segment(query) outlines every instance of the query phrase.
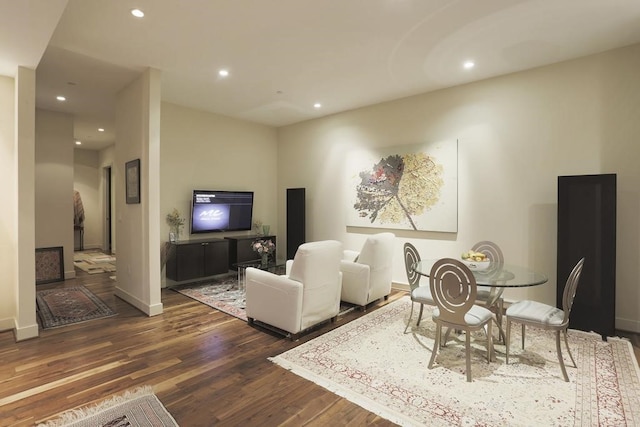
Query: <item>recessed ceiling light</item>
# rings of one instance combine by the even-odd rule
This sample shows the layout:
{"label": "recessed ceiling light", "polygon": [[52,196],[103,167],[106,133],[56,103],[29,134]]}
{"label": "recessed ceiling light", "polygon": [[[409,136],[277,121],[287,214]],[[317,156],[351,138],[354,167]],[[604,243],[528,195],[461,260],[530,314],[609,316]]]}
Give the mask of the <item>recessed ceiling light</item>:
{"label": "recessed ceiling light", "polygon": [[472,61],[465,61],[463,65],[464,68],[467,69],[471,69],[475,67],[475,63]]}
{"label": "recessed ceiling light", "polygon": [[322,107],[323,106],[319,103],[316,103],[312,106],[314,106],[314,108],[318,109]]}
{"label": "recessed ceiling light", "polygon": [[229,71],[225,69],[222,69],[218,71],[218,75],[221,77],[225,77],[229,76]]}
{"label": "recessed ceiling light", "polygon": [[131,13],[134,17],[141,18],[145,16],[144,12],[142,10],[138,9],[133,9],[132,8]]}
{"label": "recessed ceiling light", "polygon": [[59,101],[66,101],[66,97],[62,96],[58,96],[55,98]]}
{"label": "recessed ceiling light", "polygon": [[100,132],[104,132],[105,131],[104,128],[98,128],[99,133]]}
{"label": "recessed ceiling light", "polygon": [[83,143],[80,141],[75,141],[76,146],[77,145],[81,145]]}

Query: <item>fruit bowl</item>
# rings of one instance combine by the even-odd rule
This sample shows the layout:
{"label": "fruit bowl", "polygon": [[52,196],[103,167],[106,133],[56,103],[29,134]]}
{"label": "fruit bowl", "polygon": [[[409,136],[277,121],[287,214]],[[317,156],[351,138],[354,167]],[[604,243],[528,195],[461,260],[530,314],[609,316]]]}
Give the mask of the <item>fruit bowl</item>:
{"label": "fruit bowl", "polygon": [[490,260],[487,259],[483,261],[476,261],[464,260],[463,258],[462,262],[471,270],[479,271],[484,270],[488,268],[490,264]]}

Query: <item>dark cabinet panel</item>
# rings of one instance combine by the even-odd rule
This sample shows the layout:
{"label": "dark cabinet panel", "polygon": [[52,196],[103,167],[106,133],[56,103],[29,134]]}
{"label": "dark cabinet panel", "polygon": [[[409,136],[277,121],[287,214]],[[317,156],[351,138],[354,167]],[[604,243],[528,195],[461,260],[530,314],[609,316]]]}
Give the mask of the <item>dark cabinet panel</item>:
{"label": "dark cabinet panel", "polygon": [[200,278],[221,274],[228,272],[228,241],[221,239],[209,239],[207,240],[201,240],[173,243],[167,260],[166,271],[167,278],[178,282],[188,281]]}
{"label": "dark cabinet panel", "polygon": [[564,176],[558,177],[558,190],[557,301],[558,307],[562,307],[562,296],[567,278],[577,262],[584,256],[585,261],[570,318],[570,328],[588,331],[595,331],[604,337],[615,335],[616,244],[616,174],[611,174],[598,175]]}
{"label": "dark cabinet panel", "polygon": [[[260,255],[252,249],[252,244],[254,241],[259,239],[270,240],[277,246],[276,236],[272,235],[262,236],[253,235],[251,236],[229,236],[225,237],[229,242],[229,254],[228,265],[229,269],[236,269],[235,264],[242,262],[252,261],[256,261],[260,259]],[[276,250],[271,256],[274,261],[276,258],[277,248]]]}

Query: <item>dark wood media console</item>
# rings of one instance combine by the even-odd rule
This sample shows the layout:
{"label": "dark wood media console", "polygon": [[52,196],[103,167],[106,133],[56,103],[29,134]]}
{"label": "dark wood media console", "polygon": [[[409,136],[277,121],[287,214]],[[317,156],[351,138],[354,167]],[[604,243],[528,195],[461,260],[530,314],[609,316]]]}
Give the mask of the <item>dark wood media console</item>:
{"label": "dark wood media console", "polygon": [[216,238],[212,239],[192,240],[172,243],[166,266],[166,277],[176,282],[184,282],[216,275],[228,272],[229,256],[229,241],[225,239]]}

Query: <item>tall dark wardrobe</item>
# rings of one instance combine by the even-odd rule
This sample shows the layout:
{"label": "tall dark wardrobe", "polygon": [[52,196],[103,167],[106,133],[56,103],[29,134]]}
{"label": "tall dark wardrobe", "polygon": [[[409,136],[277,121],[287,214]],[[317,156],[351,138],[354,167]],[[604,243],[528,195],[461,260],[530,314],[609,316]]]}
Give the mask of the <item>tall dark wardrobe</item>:
{"label": "tall dark wardrobe", "polygon": [[615,335],[616,244],[616,174],[603,174],[599,175],[558,176],[558,219],[557,242],[557,306],[562,309],[562,300],[565,283],[572,269],[581,258],[585,256],[585,262],[578,285],[571,315],[569,327],[573,329],[598,332],[603,338]]}

